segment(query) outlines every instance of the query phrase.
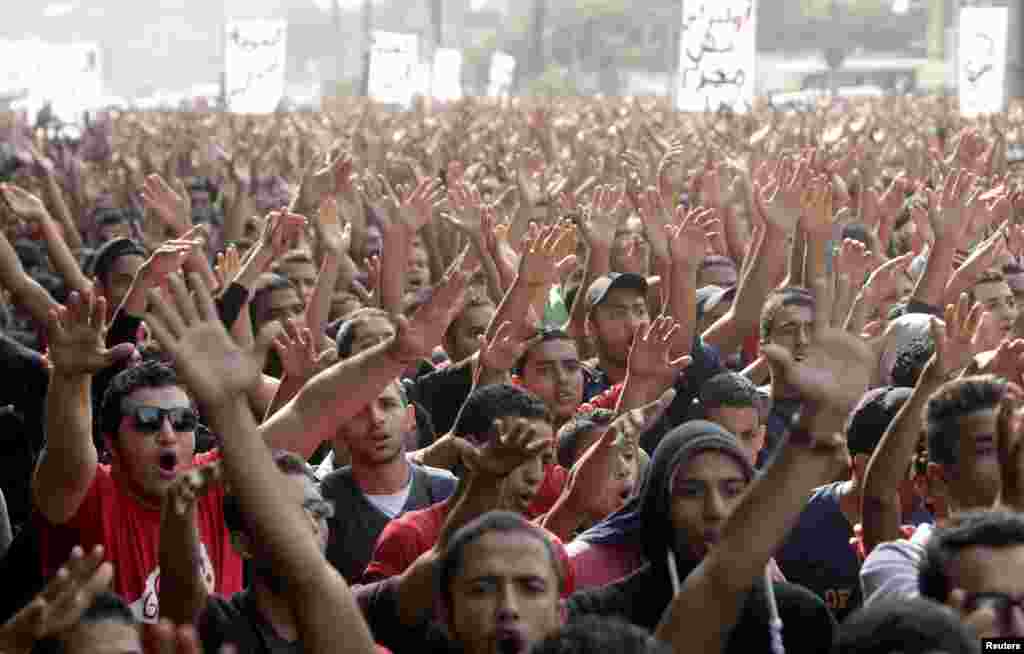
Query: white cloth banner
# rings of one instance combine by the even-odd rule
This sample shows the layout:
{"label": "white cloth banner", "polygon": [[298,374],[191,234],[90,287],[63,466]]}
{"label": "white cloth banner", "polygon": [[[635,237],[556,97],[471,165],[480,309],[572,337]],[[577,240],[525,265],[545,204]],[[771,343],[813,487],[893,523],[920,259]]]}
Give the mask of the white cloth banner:
{"label": "white cloth banner", "polygon": [[459,50],[447,48],[441,48],[436,51],[434,61],[432,94],[434,98],[446,102],[459,100],[463,97],[462,82],[462,71],[463,59],[462,54]]}
{"label": "white cloth banner", "polygon": [[680,48],[679,81],[676,96],[676,108],[687,111],[717,110],[724,106],[743,113],[753,101],[755,88],[756,33],[756,0],[683,0],[683,18]]}
{"label": "white cloth banner", "polygon": [[966,7],[961,9],[960,16],[958,62],[958,88],[961,114],[965,116],[975,116],[979,114],[1002,112],[1006,107],[1006,68],[1009,10],[1007,7]]}
{"label": "white cloth banner", "polygon": [[63,44],[49,43],[34,39],[15,41],[0,41],[0,93],[24,97],[20,105],[33,114],[49,102],[55,115],[61,122],[78,124],[86,111],[98,108],[104,96],[104,88],[99,44],[89,42],[78,42]]}
{"label": "white cloth banner", "polygon": [[489,76],[488,97],[501,98],[508,97],[511,91],[516,67],[516,60],[513,56],[503,52],[497,51],[492,56]]}
{"label": "white cloth banner", "polygon": [[276,110],[285,92],[286,44],[287,25],[286,21],[253,19],[229,21],[226,28],[225,55],[227,104],[230,111],[238,113],[270,113]]}
{"label": "white cloth banner", "polygon": [[374,31],[371,52],[369,86],[370,97],[382,103],[409,106],[414,95],[422,90],[424,81],[422,68],[419,59],[419,42],[418,35],[379,31]]}

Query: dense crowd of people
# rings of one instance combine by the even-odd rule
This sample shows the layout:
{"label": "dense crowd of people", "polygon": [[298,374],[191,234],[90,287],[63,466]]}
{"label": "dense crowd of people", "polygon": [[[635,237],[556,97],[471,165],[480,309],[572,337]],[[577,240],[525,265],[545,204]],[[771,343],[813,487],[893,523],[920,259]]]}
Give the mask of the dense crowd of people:
{"label": "dense crowd of people", "polygon": [[717,652],[978,652],[981,637],[1024,637],[1024,290],[1024,189],[1012,146],[1024,137],[1023,108],[967,121],[949,98],[828,99],[799,111],[760,104],[748,113],[678,113],[658,98],[419,102],[403,112],[352,99],[322,112],[245,116],[221,113],[119,112],[92,115],[76,130],[19,114],[0,115],[0,353],[4,375],[0,412],[6,455],[0,470],[0,653],[33,652],[463,652],[467,654]]}

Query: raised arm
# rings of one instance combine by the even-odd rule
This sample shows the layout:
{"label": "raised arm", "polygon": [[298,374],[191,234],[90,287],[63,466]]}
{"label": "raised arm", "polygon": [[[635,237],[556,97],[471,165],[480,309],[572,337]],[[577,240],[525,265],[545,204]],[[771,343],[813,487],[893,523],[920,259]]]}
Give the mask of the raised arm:
{"label": "raised arm", "polygon": [[778,179],[765,187],[755,183],[753,190],[753,210],[759,212],[764,219],[764,234],[758,250],[748,253],[751,264],[740,281],[735,300],[729,312],[706,330],[702,336],[707,344],[716,346],[721,352],[731,352],[741,347],[745,338],[757,331],[762,304],[775,285],[785,265],[786,238],[794,231],[800,215],[799,200],[805,176],[800,170],[791,170],[784,165],[780,169]]}
{"label": "raised arm", "polygon": [[727,522],[720,542],[686,579],[658,626],[656,636],[678,651],[720,652],[741,612],[751,586],[765,575],[766,565],[804,509],[809,490],[828,481],[846,464],[847,456],[842,430],[846,415],[868,388],[872,371],[870,350],[860,339],[830,326],[831,304],[827,298],[827,284],[823,278],[815,282],[817,301],[812,342],[804,358],[797,363],[789,352],[775,345],[765,346],[765,354],[784,372],[787,382],[799,389],[804,403],[799,422],[791,431],[786,445],[761,478],[755,480]]}
{"label": "raised arm", "polygon": [[862,496],[863,542],[866,556],[877,544],[902,538],[900,502],[896,490],[906,474],[917,448],[921,431],[921,416],[929,398],[951,375],[968,364],[975,354],[972,341],[981,319],[981,305],[969,310],[967,296],[963,295],[955,310],[947,306],[945,326],[932,318],[932,338],[935,344],[935,353],[926,365],[909,399],[904,403],[884,434],[866,466]]}
{"label": "raised arm", "polygon": [[262,331],[255,348],[244,351],[234,343],[219,318],[212,297],[198,275],[189,276],[195,299],[190,297],[182,278],[174,276],[170,283],[176,287],[175,304],[155,304],[146,319],[158,341],[173,358],[177,368],[210,419],[212,428],[223,438],[224,467],[227,478],[251,522],[256,537],[263,541],[275,567],[287,582],[289,604],[298,618],[300,637],[306,651],[325,653],[336,651],[338,642],[345,642],[348,650],[362,654],[374,654],[374,641],[346,582],[324,557],[316,543],[310,523],[300,506],[289,504],[280,488],[286,480],[273,462],[266,444],[259,437],[256,423],[244,397],[248,388],[259,383],[264,354],[269,345],[271,330]]}
{"label": "raised arm", "polygon": [[60,306],[50,295],[48,291],[26,273],[15,251],[4,233],[0,229],[0,284],[10,292],[15,304],[20,306],[26,310],[36,324],[46,324],[50,312]]}
{"label": "raised arm", "polygon": [[96,471],[97,455],[92,436],[91,376],[132,352],[131,346],[118,346],[111,350],[104,348],[106,327],[106,303],[103,298],[75,292],[67,305],[52,312],[48,322],[49,358],[51,365],[51,376],[46,398],[46,426],[47,446],[41,456],[32,480],[33,503],[48,521],[54,524],[63,524],[76,514],[90,487]]}
{"label": "raised arm", "polygon": [[162,507],[159,544],[160,583],[158,588],[160,615],[176,624],[193,624],[206,606],[208,593],[204,580],[200,552],[201,545],[195,512],[196,500],[210,490],[212,485],[220,481],[222,474],[222,464],[220,460],[191,470],[180,475],[167,490]]}
{"label": "raised arm", "polygon": [[343,421],[352,417],[411,365],[431,352],[441,341],[445,330],[461,309],[470,272],[463,270],[464,258],[455,262],[442,282],[435,288],[429,301],[419,307],[409,318],[397,316],[398,331],[395,337],[384,343],[342,361],[313,377],[291,401],[267,420],[260,428],[262,435],[270,447],[290,450],[308,457],[320,443],[331,438]]}
{"label": "raised arm", "polygon": [[[65,232],[69,231],[52,218],[42,201],[27,191],[11,184],[0,185],[6,205],[19,217],[35,225],[45,240],[49,257],[54,268],[65,281],[70,289],[82,292],[92,289],[92,283],[84,275],[66,239]],[[81,247],[80,235],[77,241],[77,250]],[[78,235],[77,227],[73,229],[74,235]]]}

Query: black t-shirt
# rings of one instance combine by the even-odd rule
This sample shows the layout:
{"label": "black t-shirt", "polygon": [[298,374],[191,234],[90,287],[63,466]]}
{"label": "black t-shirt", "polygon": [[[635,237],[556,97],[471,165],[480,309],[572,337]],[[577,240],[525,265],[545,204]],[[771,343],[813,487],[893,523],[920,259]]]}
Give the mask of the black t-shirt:
{"label": "black t-shirt", "polygon": [[279,637],[273,627],[266,622],[255,606],[255,599],[250,590],[246,589],[228,599],[213,595],[208,596],[207,605],[200,618],[198,633],[204,652],[219,652],[223,644],[235,644],[239,653],[280,654],[300,654],[303,650],[300,641],[288,641]]}
{"label": "black t-shirt", "polygon": [[453,428],[459,410],[473,388],[472,365],[454,364],[419,377],[415,380],[404,380],[409,399],[420,405],[430,414],[435,432],[439,434],[445,434]]}

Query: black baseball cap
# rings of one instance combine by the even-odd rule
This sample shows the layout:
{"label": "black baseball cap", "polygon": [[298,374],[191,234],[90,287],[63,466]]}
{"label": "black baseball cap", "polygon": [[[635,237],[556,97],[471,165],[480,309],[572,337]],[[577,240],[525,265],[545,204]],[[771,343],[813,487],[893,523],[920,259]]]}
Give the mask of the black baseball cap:
{"label": "black baseball cap", "polygon": [[610,291],[623,288],[636,290],[645,295],[648,290],[648,282],[644,276],[633,273],[625,273],[613,272],[596,279],[587,290],[586,299],[586,309],[588,313],[603,302]]}
{"label": "black baseball cap", "polygon": [[702,287],[696,291],[696,319],[700,320],[710,311],[723,302],[732,302],[736,293],[736,286],[723,287],[712,285],[708,285]]}

